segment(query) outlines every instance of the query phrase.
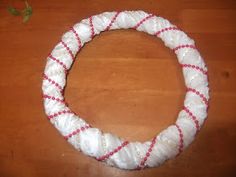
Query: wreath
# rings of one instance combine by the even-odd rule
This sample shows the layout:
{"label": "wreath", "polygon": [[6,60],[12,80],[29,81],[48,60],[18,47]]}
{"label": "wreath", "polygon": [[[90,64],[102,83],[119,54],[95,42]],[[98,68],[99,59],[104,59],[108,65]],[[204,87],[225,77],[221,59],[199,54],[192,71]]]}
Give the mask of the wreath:
{"label": "wreath", "polygon": [[[192,39],[188,37],[185,33],[165,19],[161,17],[141,11],[123,11],[121,12],[106,12],[89,17],[74,25],[69,31],[64,34],[59,42],[48,56],[46,65],[43,76],[43,82],[42,86],[45,112],[51,123],[57,128],[67,141],[73,145],[76,149],[81,151],[85,154],[91,156],[100,161],[103,161],[110,165],[123,169],[142,169],[146,167],[153,167],[158,166],[168,159],[174,158],[178,155],[192,142],[207,116],[209,93],[207,70],[205,64]],[[65,87],[67,74],[75,60],[75,56],[81,49],[84,44],[92,39],[96,35],[103,31],[119,29],[127,29],[130,28],[135,29],[155,36],[161,39],[167,47],[174,51],[182,68],[185,82],[187,89],[183,109],[179,112],[178,117],[175,123],[164,130],[150,140],[143,143],[139,142],[130,142],[110,133],[104,133],[100,130],[91,126],[83,119],[69,108],[65,101],[63,93]]]}

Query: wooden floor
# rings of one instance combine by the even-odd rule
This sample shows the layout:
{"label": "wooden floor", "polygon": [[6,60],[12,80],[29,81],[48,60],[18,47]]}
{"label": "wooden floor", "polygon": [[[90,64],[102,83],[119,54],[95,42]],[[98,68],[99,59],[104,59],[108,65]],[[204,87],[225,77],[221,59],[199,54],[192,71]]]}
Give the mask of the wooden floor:
{"label": "wooden floor", "polygon": [[[145,177],[157,176],[164,177],[236,177],[236,171],[236,62],[236,0],[132,0],[118,1],[106,0],[92,1],[72,0],[68,1],[58,0],[42,1],[28,0],[33,7],[34,13],[28,24],[22,24],[20,17],[13,17],[6,11],[7,5],[12,4],[19,8],[23,5],[22,1],[0,1],[0,59],[1,63],[0,72],[0,89],[1,93],[0,106],[0,177],[69,177],[82,176]],[[189,34],[196,42],[197,47],[206,61],[209,71],[211,95],[209,114],[208,118],[193,144],[177,158],[169,161],[160,167],[141,171],[124,171],[110,167],[78,152],[64,140],[48,121],[43,110],[41,92],[42,75],[48,54],[59,40],[61,36],[71,26],[82,19],[104,11],[123,10],[136,10],[141,9],[151,13],[165,17]],[[65,95],[67,101],[72,109],[86,119],[92,126],[100,128],[104,131],[114,133],[131,141],[146,141],[175,121],[178,111],[182,108],[185,90],[181,69],[173,52],[166,48],[160,40],[152,36],[130,30],[121,30],[103,33],[85,46],[78,56],[69,75]]]}

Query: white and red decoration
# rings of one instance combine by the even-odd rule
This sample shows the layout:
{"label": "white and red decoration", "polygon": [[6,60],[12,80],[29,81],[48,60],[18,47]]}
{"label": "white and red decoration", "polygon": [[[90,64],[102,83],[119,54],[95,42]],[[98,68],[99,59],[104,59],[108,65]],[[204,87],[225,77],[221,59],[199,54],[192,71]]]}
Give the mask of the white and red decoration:
{"label": "white and red decoration", "polygon": [[[62,36],[61,40],[55,47],[48,57],[47,62],[43,76],[44,77],[42,87],[45,111],[48,118],[53,125],[57,128],[67,141],[73,145],[76,149],[81,151],[85,154],[91,156],[100,161],[103,161],[110,165],[123,169],[142,169],[146,167],[153,167],[158,166],[168,159],[174,158],[179,154],[193,141],[196,134],[198,132],[207,116],[209,93],[207,71],[205,64],[192,39],[188,37],[185,33],[165,19],[161,17],[146,13],[142,11],[123,11],[121,12],[105,12],[101,14],[92,16],[76,24],[67,32]],[[175,52],[182,68],[187,90],[182,111],[181,110],[175,123],[164,130],[150,140],[143,143],[139,142],[129,142],[110,133],[104,133],[100,130],[91,126],[83,119],[70,110],[64,99],[63,93],[66,82],[66,76],[72,64],[75,60],[75,56],[85,43],[91,40],[96,35],[103,31],[119,29],[129,29],[127,28],[135,29],[139,31],[145,32],[161,39],[165,45]]]}

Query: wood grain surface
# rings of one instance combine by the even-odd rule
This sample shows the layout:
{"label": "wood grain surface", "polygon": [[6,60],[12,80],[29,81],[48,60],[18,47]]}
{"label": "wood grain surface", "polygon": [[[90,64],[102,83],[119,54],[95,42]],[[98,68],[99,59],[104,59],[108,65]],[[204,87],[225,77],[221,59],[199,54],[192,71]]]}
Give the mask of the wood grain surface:
{"label": "wood grain surface", "polygon": [[[58,177],[93,176],[100,177],[104,176],[123,177],[177,177],[236,177],[236,171],[236,73],[236,0],[122,0],[118,1],[108,0],[72,0],[68,1],[58,0],[39,1],[35,0],[28,0],[34,11],[33,15],[28,24],[23,24],[21,18],[11,16],[6,10],[7,6],[11,4],[19,8],[24,6],[22,1],[0,1],[0,62],[0,89],[1,93],[0,106],[0,177]],[[78,152],[64,140],[48,121],[43,110],[41,92],[42,75],[48,54],[59,40],[62,34],[74,24],[87,17],[104,11],[123,10],[137,10],[137,8],[166,18],[186,32],[196,41],[196,45],[204,58],[209,70],[211,96],[209,114],[208,118],[193,144],[188,148],[177,158],[169,161],[160,167],[138,171],[125,171],[110,167]],[[93,126],[101,129],[106,132],[111,132],[131,141],[146,141],[175,121],[178,111],[182,108],[185,90],[181,69],[173,52],[166,48],[160,40],[152,36],[132,30],[120,30],[103,33],[85,46],[78,56],[69,75],[65,96],[70,107]]]}

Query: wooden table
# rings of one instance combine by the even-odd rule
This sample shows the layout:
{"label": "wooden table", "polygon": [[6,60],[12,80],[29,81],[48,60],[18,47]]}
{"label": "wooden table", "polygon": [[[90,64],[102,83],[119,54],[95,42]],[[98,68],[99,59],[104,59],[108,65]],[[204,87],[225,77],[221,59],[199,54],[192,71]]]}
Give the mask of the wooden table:
{"label": "wooden table", "polygon": [[[23,6],[23,1],[0,1],[0,41],[1,76],[0,88],[1,92],[0,111],[0,177],[57,177],[92,176],[137,177],[141,176],[182,177],[236,177],[236,150],[236,137],[236,0],[230,0],[171,0],[138,0],[114,1],[110,0],[90,1],[82,1],[74,0],[66,1],[58,0],[44,1],[28,0],[33,7],[34,13],[28,24],[23,24],[21,18],[11,16],[6,10],[7,5],[12,4],[19,8]],[[42,75],[48,54],[59,40],[61,35],[71,26],[85,17],[105,11],[122,10],[132,10],[141,9],[154,14],[158,14],[168,19],[186,32],[196,41],[196,45],[207,63],[209,71],[211,94],[210,106],[208,119],[192,145],[177,158],[166,163],[160,167],[141,171],[124,171],[110,167],[78,152],[62,138],[60,134],[54,129],[46,118],[43,110],[41,92]],[[68,83],[65,94],[66,99],[72,109],[86,119],[92,126],[100,128],[106,132],[112,132],[131,141],[137,140],[142,141],[149,139],[162,130],[174,121],[183,104],[185,90],[181,68],[178,64],[174,53],[165,47],[161,41],[155,37],[131,30],[122,30],[103,33],[85,46],[78,56],[68,78]]]}

